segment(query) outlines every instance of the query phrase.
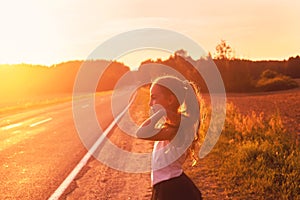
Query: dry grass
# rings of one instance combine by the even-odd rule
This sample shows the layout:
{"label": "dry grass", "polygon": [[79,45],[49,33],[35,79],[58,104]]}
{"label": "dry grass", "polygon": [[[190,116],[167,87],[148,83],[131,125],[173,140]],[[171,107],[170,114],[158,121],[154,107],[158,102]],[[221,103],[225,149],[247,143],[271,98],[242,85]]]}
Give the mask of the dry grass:
{"label": "dry grass", "polygon": [[299,138],[299,110],[300,90],[292,90],[292,91],[247,95],[230,95],[228,98],[227,113],[225,127],[221,136],[218,142],[211,153],[206,157],[193,169],[186,165],[187,170],[202,191],[206,199],[295,199],[299,197],[300,191],[299,183],[300,181],[300,151],[298,142]]}

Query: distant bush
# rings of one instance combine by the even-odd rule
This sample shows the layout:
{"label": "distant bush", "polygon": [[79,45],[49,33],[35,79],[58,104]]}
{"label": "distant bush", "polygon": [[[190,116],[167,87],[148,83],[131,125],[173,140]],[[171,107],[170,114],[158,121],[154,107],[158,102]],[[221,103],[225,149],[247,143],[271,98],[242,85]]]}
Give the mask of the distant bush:
{"label": "distant bush", "polygon": [[278,73],[274,71],[268,69],[264,71],[263,71],[259,79],[256,84],[256,88],[260,91],[270,91],[283,90],[290,89],[298,87],[298,85],[296,81],[289,77]]}
{"label": "distant bush", "polygon": [[274,78],[279,75],[278,74],[276,71],[273,71],[269,69],[268,69],[264,71],[263,71],[261,75],[261,78],[272,79],[270,78]]}

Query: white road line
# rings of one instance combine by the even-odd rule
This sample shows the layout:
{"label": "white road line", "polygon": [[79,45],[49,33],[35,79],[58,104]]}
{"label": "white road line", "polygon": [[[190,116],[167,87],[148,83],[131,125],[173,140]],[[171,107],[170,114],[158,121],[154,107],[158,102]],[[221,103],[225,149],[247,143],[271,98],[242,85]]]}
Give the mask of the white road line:
{"label": "white road line", "polygon": [[17,124],[13,124],[6,126],[5,126],[0,129],[4,130],[8,130],[22,125],[22,123],[15,123]]}
{"label": "white road line", "polygon": [[30,125],[29,126],[29,127],[33,127],[44,123],[49,121],[53,119],[51,117],[46,119],[45,119],[37,122]]}
{"label": "white road line", "polygon": [[80,171],[86,164],[92,155],[97,149],[102,142],[115,125],[125,113],[129,108],[135,98],[136,94],[135,94],[131,101],[126,107],[114,120],[102,134],[90,149],[86,154],[80,161],[77,165],[67,177],[56,190],[49,198],[48,200],[58,200],[59,198],[64,192],[77,175]]}

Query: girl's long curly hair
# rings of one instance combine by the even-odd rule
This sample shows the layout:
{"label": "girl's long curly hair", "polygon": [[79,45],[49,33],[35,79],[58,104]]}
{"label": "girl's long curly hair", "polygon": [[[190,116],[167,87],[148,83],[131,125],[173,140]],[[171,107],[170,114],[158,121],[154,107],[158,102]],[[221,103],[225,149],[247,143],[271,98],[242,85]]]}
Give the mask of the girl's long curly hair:
{"label": "girl's long curly hair", "polygon": [[169,76],[164,76],[160,77],[153,81],[152,86],[155,84],[158,84],[166,89],[166,93],[173,94],[177,99],[179,103],[178,112],[183,115],[187,116],[192,124],[194,124],[194,137],[193,141],[188,150],[188,156],[192,158],[192,167],[197,163],[198,158],[195,153],[200,145],[200,137],[199,133],[200,123],[200,111],[201,95],[198,86],[193,82],[185,80],[184,81],[174,76]]}

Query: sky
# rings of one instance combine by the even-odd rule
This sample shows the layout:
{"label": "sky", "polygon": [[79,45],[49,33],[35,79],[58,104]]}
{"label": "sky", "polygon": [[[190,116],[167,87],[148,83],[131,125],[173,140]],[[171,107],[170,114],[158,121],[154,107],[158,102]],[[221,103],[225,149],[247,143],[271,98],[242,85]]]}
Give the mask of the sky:
{"label": "sky", "polygon": [[[24,63],[50,65],[71,60],[84,60],[96,48],[104,42],[114,36],[124,32],[142,28],[161,28],[171,30],[183,34],[196,42],[205,50],[214,54],[216,45],[223,39],[234,49],[236,57],[257,60],[282,60],[300,54],[300,11],[300,1],[296,0],[229,0],[223,1],[211,0],[207,1],[199,0],[172,1],[168,0],[111,0],[107,1],[97,0],[56,0],[48,1],[36,0],[18,1],[14,0],[8,1],[0,0],[0,64],[9,64]],[[169,54],[162,51],[153,50],[146,52],[132,52],[117,59],[130,66],[136,67],[142,61],[150,57],[154,59],[159,57],[167,58]]]}

